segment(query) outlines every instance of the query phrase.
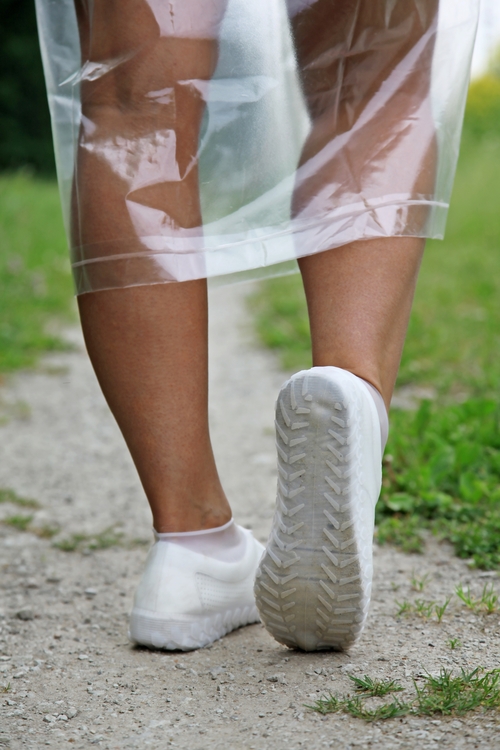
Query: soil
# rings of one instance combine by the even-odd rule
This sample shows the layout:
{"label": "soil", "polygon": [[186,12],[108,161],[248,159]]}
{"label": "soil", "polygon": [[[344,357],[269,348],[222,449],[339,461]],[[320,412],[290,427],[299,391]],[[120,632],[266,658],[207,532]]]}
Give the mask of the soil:
{"label": "soil", "polygon": [[[399,602],[421,598],[442,603],[460,583],[479,593],[486,582],[496,584],[496,575],[475,570],[453,556],[450,548],[430,539],[425,556],[405,555],[389,547],[375,548],[375,576],[370,619],[361,641],[347,653],[298,653],[277,644],[259,624],[238,630],[210,647],[190,653],[155,652],[132,646],[127,639],[127,617],[152,534],[149,510],[125,445],[99,390],[78,331],[70,331],[75,351],[46,357],[38,370],[15,375],[0,387],[0,486],[37,501],[41,507],[32,510],[5,502],[0,505],[0,519],[29,513],[34,516],[27,531],[0,523],[0,749],[53,747],[150,748],[293,750],[297,748],[445,748],[500,747],[497,712],[477,712],[460,717],[409,717],[373,723],[340,714],[321,716],[306,707],[323,695],[354,692],[349,675],[396,679],[410,694],[425,672],[499,667],[499,614],[473,614],[454,596],[441,622],[414,615],[397,617]],[[274,356],[255,343],[244,299],[251,286],[234,286],[211,292],[211,416],[214,445],[224,485],[231,500],[236,520],[265,542],[274,506],[275,475],[273,412],[275,394],[287,374],[280,371]],[[412,589],[412,578],[430,577],[422,593]],[[74,551],[63,551],[53,545],[68,539]],[[58,526],[61,530],[50,539],[48,529]],[[452,650],[451,639],[460,639]]]}

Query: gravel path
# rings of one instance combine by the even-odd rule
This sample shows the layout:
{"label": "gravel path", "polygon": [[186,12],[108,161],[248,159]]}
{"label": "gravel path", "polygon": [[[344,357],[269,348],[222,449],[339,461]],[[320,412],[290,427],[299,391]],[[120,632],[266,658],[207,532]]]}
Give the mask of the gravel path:
{"label": "gravel path", "polygon": [[[29,514],[34,516],[27,532],[8,524],[0,524],[0,748],[76,747],[221,749],[290,750],[297,748],[444,748],[499,747],[496,712],[459,718],[405,718],[371,724],[343,715],[320,716],[305,707],[324,693],[353,691],[349,674],[396,678],[410,692],[423,671],[499,666],[499,616],[471,614],[454,597],[440,624],[414,616],[398,618],[396,600],[434,599],[442,603],[459,582],[478,591],[494,577],[471,570],[445,547],[430,540],[426,557],[406,556],[388,548],[376,549],[374,593],[370,620],[362,641],[348,653],[303,654],[290,651],[273,641],[260,625],[249,626],[202,650],[185,654],[153,652],[131,646],[127,639],[127,615],[151,537],[149,511],[120,434],[100,394],[78,332],[70,332],[78,348],[73,352],[47,357],[37,372],[19,374],[0,388],[0,486],[37,501],[41,507],[30,510],[8,502],[0,503],[0,519]],[[273,355],[255,345],[243,299],[251,286],[215,290],[211,300],[211,415],[214,443],[223,481],[238,522],[249,527],[265,542],[274,504],[275,464],[272,427],[274,396],[286,375],[278,369]],[[431,577],[422,594],[411,589],[412,575]],[[459,638],[462,644],[451,650],[449,638]],[[74,551],[63,551],[53,545],[61,541]],[[47,539],[56,525],[62,531]]]}

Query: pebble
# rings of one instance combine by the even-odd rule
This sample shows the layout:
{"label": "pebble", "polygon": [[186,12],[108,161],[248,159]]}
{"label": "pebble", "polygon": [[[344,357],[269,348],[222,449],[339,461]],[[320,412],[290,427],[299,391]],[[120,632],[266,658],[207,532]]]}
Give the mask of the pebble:
{"label": "pebble", "polygon": [[97,590],[93,588],[86,588],[84,592],[86,596],[91,597],[95,596],[97,594]]}
{"label": "pebble", "polygon": [[57,584],[61,582],[62,578],[59,576],[55,574],[48,574],[46,578],[46,582],[48,583]]}
{"label": "pebble", "polygon": [[211,676],[212,680],[214,680],[221,674],[225,672],[225,669],[221,667],[215,667],[208,670],[208,674]]}
{"label": "pebble", "polygon": [[67,711],[66,710],[66,715],[68,719],[72,719],[76,717],[78,713],[78,710],[74,707],[69,707]]}
{"label": "pebble", "polygon": [[34,613],[32,609],[28,607],[25,607],[16,612],[16,617],[19,619],[25,621],[33,620],[34,618]]}
{"label": "pebble", "polygon": [[53,715],[48,714],[44,716],[43,721],[48,723],[52,723],[56,721],[56,717]]}
{"label": "pebble", "polygon": [[89,658],[88,655],[82,653],[78,655],[78,659],[84,661],[82,660],[87,660]]}

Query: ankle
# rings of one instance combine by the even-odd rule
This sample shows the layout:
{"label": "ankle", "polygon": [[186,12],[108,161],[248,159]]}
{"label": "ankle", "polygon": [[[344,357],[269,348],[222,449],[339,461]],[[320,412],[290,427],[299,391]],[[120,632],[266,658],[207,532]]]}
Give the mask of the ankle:
{"label": "ankle", "polygon": [[226,501],[216,506],[212,503],[207,507],[198,507],[196,503],[172,505],[153,511],[153,523],[155,530],[159,533],[179,533],[193,531],[200,531],[218,528],[228,523],[232,517],[230,504]]}

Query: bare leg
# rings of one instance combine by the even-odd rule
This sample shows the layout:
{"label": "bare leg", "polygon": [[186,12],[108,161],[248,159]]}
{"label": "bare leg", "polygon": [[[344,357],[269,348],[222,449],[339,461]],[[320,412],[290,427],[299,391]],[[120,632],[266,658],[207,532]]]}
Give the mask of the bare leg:
{"label": "bare leg", "polygon": [[350,371],[374,385],[382,395],[388,409],[390,403],[399,366],[425,241],[414,238],[389,238],[355,243],[304,258],[299,261],[307,300],[311,327],[313,366],[333,365]]}
{"label": "bare leg", "polygon": [[[91,27],[83,1],[77,3],[83,54],[93,61],[126,60],[96,81],[86,80],[82,86],[82,110],[90,129],[82,128],[74,193],[73,230],[75,245],[89,245],[135,235],[127,205],[131,202],[165,211],[176,227],[195,227],[201,225],[196,162],[199,129],[203,112],[203,101],[195,87],[183,85],[191,79],[209,80],[217,60],[217,44],[213,36],[214,18],[207,18],[207,39],[185,39],[160,36],[158,23],[147,3],[140,0],[95,0]],[[78,299],[86,344],[102,390],[127,442],[152,509],[154,525],[158,532],[195,530],[221,526],[232,516],[217,474],[208,431],[207,340],[207,304],[205,280],[130,288],[84,294]],[[141,144],[154,143],[154,134],[161,131],[176,139],[173,158],[154,172],[149,164],[148,181],[144,186],[133,183],[141,168]],[[222,17],[225,0],[214,2],[206,12]],[[127,250],[143,250],[138,239],[135,246],[128,239]],[[129,158],[135,159],[128,173],[123,168]],[[131,148],[114,148],[119,141]]]}
{"label": "bare leg", "polygon": [[[318,0],[291,18],[306,99],[312,119],[312,128],[302,154],[301,165],[316,157],[317,168],[299,173],[294,198],[294,213],[307,215],[311,207],[316,213],[325,199],[325,213],[341,201],[375,198],[389,194],[413,195],[431,193],[434,181],[435,143],[428,98],[437,0],[426,0],[416,13],[414,4],[390,4],[382,0]],[[388,407],[396,379],[424,245],[420,238],[390,238],[356,242],[299,260],[310,316],[314,365],[333,365],[349,370],[372,383],[381,392]],[[409,223],[421,228],[426,220],[425,210],[410,208]],[[349,138],[338,152],[327,147],[336,136],[349,132]],[[374,108],[372,102],[382,89],[390,92],[383,104]],[[405,58],[418,47],[417,63],[408,64]],[[330,183],[339,187],[330,191],[323,189]],[[391,76],[391,84],[383,87],[383,81]]]}

